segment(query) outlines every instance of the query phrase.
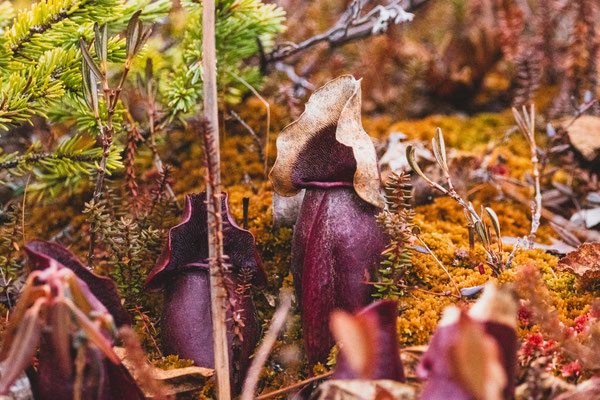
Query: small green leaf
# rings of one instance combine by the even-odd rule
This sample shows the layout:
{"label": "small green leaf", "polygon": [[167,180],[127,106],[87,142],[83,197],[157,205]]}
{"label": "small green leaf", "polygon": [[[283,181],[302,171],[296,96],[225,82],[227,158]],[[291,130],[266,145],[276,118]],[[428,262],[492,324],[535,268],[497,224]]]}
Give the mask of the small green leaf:
{"label": "small green leaf", "polygon": [[423,172],[416,161],[415,149],[412,145],[408,145],[406,152],[406,156],[408,163],[412,170],[416,173],[429,184],[434,187],[438,190],[447,195],[447,190],[438,184],[429,179]]}
{"label": "small green leaf", "polygon": [[99,68],[91,56],[87,47],[87,44],[83,38],[80,38],[79,43],[80,41],[80,46],[82,53],[83,58],[93,73],[96,75],[97,79],[102,79],[103,76]]}
{"label": "small green leaf", "polygon": [[134,13],[128,24],[126,32],[126,52],[127,58],[131,59],[135,52],[135,48],[140,36],[140,31],[141,27],[139,21],[139,17],[141,13],[141,10],[139,10],[135,13]]}
{"label": "small green leaf", "polygon": [[448,174],[449,172],[446,155],[445,144],[442,132],[440,128],[437,128],[436,132],[437,140],[434,137],[432,140],[432,146],[435,158],[438,164],[445,174]]}

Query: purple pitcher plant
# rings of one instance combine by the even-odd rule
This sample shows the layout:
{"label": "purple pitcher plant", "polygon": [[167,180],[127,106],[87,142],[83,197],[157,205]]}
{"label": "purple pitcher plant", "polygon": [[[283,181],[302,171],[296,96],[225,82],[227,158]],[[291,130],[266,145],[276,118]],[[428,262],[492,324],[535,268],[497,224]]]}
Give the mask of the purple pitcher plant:
{"label": "purple pitcher plant", "polygon": [[301,311],[305,347],[309,363],[314,364],[325,361],[334,342],[328,323],[330,313],[337,308],[354,313],[367,304],[370,290],[364,282],[377,264],[385,245],[384,237],[374,218],[385,204],[380,191],[380,177],[375,149],[370,138],[361,126],[361,97],[360,82],[347,74],[328,83],[313,93],[299,119],[287,126],[277,138],[277,160],[269,175],[275,191],[281,196],[294,196],[302,189],[306,191],[294,229],[291,270]]}

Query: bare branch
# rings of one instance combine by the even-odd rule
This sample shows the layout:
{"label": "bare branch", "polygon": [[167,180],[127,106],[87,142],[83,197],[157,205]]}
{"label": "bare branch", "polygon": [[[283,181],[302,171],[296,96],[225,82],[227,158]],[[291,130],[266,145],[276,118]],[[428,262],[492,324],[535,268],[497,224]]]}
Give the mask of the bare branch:
{"label": "bare branch", "polygon": [[258,349],[249,369],[243,387],[241,400],[253,400],[259,377],[263,367],[280,332],[284,327],[291,305],[291,295],[288,293],[281,293],[281,303],[275,312],[271,322],[270,327],[261,344]]}
{"label": "bare branch", "polygon": [[337,22],[327,31],[309,38],[298,44],[288,42],[277,47],[272,51],[264,56],[263,63],[270,64],[278,62],[313,47],[318,44],[326,42],[331,47],[336,47],[374,35],[378,35],[386,32],[390,25],[411,21],[413,16],[408,10],[413,10],[424,4],[428,0],[395,0],[386,5],[378,5],[363,16],[362,11],[368,0],[353,0]]}

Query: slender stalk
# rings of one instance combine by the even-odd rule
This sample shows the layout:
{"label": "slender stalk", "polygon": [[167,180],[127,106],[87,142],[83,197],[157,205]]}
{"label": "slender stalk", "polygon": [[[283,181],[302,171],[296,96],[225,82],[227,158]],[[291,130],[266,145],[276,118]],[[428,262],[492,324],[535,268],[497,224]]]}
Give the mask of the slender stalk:
{"label": "slender stalk", "polygon": [[415,236],[423,246],[435,260],[437,263],[444,271],[453,285],[458,294],[459,298],[462,298],[462,294],[459,288],[451,274],[450,274],[448,270],[428,246],[422,239],[419,235],[415,235]]}
{"label": "slender stalk", "polygon": [[[232,76],[238,80],[243,84],[262,102],[266,109],[267,117],[266,131],[265,136],[264,153],[263,157],[264,165],[264,176],[267,177],[268,175],[268,165],[269,147],[270,125],[270,104],[259,94],[257,90],[246,81],[240,77],[235,74],[231,73]],[[239,121],[242,122],[240,117]]]}
{"label": "slender stalk", "polygon": [[256,400],[262,400],[267,399],[287,393],[296,389],[302,388],[304,386],[315,381],[321,380],[327,378],[332,375],[333,375],[334,371],[328,371],[326,373],[309,378],[291,385],[256,397]]}
{"label": "slender stalk", "polygon": [[229,365],[226,320],[226,289],[224,285],[220,260],[223,260],[221,205],[220,168],[217,89],[215,37],[215,0],[204,0],[203,5],[203,75],[204,112],[212,130],[212,139],[213,151],[207,152],[208,164],[212,167],[207,180],[207,209],[210,270],[211,304],[213,331],[215,371],[216,375],[218,395],[218,400],[227,400],[231,399],[230,388]]}
{"label": "slender stalk", "polygon": [[517,109],[513,108],[513,113],[516,121],[522,133],[529,144],[532,164],[532,173],[534,181],[534,188],[535,194],[532,209],[532,218],[530,234],[529,233],[527,248],[532,249],[535,241],[536,233],[539,228],[542,210],[542,197],[540,184],[539,161],[537,154],[537,146],[535,140],[535,109],[532,103],[528,114],[527,108],[523,105],[523,116],[520,115]]}
{"label": "slender stalk", "polygon": [[246,379],[243,386],[241,400],[251,400],[255,397],[254,395],[260,374],[273,346],[275,343],[280,332],[284,327],[291,305],[291,297],[288,293],[281,296],[281,303],[275,312],[269,329],[257,351],[255,356],[248,371]]}

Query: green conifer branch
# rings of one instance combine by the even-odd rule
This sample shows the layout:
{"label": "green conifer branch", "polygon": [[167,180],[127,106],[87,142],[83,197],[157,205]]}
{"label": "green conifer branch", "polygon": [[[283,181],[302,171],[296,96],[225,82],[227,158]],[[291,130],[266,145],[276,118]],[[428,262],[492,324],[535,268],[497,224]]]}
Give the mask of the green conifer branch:
{"label": "green conifer branch", "polygon": [[[227,102],[236,103],[247,89],[233,76],[237,75],[254,86],[259,86],[261,82],[261,75],[258,67],[246,65],[243,61],[259,53],[259,42],[266,48],[272,46],[275,35],[284,30],[285,11],[273,4],[266,4],[259,0],[216,0],[215,36],[216,40],[217,64],[220,74],[218,85],[222,99]],[[200,62],[202,58],[202,11],[200,2],[185,0],[181,2],[187,13],[183,41],[176,49],[179,53],[176,66],[168,79],[163,79],[167,83],[160,89],[173,116],[179,113],[187,113],[198,103],[201,96],[201,69]]]}

